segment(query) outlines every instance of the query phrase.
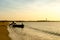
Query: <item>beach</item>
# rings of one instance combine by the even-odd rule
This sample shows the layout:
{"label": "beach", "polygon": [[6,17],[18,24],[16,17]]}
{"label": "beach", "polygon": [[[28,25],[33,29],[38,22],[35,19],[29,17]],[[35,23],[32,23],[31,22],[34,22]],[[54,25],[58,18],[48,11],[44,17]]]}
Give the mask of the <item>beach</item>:
{"label": "beach", "polygon": [[[0,40],[60,40],[60,22],[23,22],[24,24],[24,29],[19,28],[17,27],[15,28],[11,26],[7,26],[9,25],[9,22],[0,22]],[[18,24],[20,24],[20,22],[15,22]]]}
{"label": "beach", "polygon": [[9,34],[9,33],[7,29],[8,22],[0,22],[0,40],[10,40],[12,39],[8,36]]}

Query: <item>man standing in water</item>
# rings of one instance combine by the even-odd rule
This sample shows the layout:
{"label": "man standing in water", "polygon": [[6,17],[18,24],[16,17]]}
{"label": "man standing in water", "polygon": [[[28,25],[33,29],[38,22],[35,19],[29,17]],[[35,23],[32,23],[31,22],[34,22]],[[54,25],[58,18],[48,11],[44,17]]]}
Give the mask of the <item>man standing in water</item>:
{"label": "man standing in water", "polygon": [[13,21],[13,22],[8,26],[13,25],[17,24]]}
{"label": "man standing in water", "polygon": [[14,21],[11,23],[12,25],[16,24]]}

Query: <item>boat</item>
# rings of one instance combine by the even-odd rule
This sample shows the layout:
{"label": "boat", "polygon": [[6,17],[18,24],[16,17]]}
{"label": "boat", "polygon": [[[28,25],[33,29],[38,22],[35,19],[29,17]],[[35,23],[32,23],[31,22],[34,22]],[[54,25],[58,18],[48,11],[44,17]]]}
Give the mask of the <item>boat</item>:
{"label": "boat", "polygon": [[24,25],[22,24],[15,24],[11,26],[14,27],[24,28]]}
{"label": "boat", "polygon": [[8,26],[11,26],[15,28],[16,27],[20,28],[24,28],[24,24],[23,23],[21,24],[17,24],[14,22],[13,22]]}

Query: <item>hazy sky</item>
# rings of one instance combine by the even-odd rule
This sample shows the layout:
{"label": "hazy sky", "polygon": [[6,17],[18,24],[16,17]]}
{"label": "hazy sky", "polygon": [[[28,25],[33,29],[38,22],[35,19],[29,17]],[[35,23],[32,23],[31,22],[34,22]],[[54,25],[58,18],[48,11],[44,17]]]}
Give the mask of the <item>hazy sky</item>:
{"label": "hazy sky", "polygon": [[60,0],[0,0],[0,21],[1,19],[4,20],[41,20],[47,18],[49,20],[60,20]]}

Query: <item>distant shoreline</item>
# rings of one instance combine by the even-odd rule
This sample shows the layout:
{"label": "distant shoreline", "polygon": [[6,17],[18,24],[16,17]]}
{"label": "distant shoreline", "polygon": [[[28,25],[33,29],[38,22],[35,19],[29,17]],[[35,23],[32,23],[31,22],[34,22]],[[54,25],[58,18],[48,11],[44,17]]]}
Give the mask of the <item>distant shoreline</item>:
{"label": "distant shoreline", "polygon": [[[48,21],[44,20],[36,21],[15,21],[14,19],[14,22],[60,22],[60,21]],[[0,22],[12,22],[12,20],[0,20]]]}

